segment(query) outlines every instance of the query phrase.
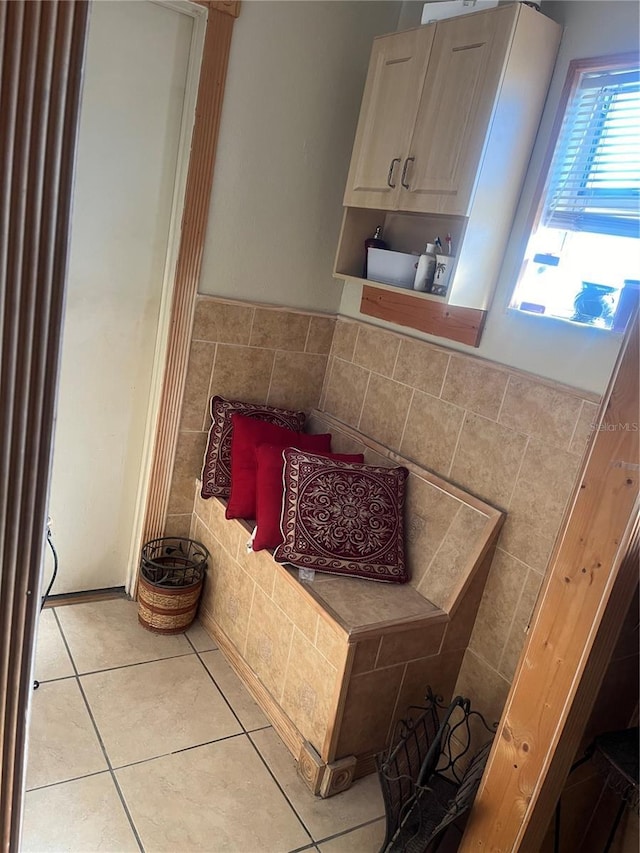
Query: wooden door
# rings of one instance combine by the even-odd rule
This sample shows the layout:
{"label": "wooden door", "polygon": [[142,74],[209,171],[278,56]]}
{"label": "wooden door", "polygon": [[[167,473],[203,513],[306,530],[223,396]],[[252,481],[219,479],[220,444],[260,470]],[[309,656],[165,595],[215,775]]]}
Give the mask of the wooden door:
{"label": "wooden door", "polygon": [[411,162],[398,198],[401,210],[465,215],[468,211],[496,98],[518,8],[514,5],[438,23],[409,152]]}
{"label": "wooden door", "polygon": [[403,169],[408,151],[408,147],[436,26],[429,26],[383,37],[375,40],[371,57],[344,200],[346,206],[391,209],[395,207]]}

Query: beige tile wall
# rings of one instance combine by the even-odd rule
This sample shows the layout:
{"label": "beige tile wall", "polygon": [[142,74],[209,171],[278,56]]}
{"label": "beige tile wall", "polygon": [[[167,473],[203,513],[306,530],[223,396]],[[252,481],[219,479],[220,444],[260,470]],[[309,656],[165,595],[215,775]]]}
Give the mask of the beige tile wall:
{"label": "beige tile wall", "polygon": [[208,401],[213,394],[302,409],[319,407],[508,513],[456,690],[472,696],[492,716],[498,715],[508,691],[553,543],[566,507],[598,407],[597,397],[492,363],[351,320],[240,303],[200,295],[197,304],[166,530],[170,533],[188,535],[193,501],[193,484],[200,471],[209,423]]}
{"label": "beige tile wall", "polygon": [[224,504],[217,499],[203,500],[196,490],[193,510],[191,534],[208,548],[211,556],[201,603],[206,615],[216,622],[302,734],[321,752],[331,717],[339,677],[344,669],[347,652],[346,638],[338,633],[297,590],[287,583],[268,551],[247,555],[245,546],[249,533],[241,521],[224,519]]}
{"label": "beige tile wall", "polygon": [[229,398],[309,411],[318,405],[334,331],[335,318],[316,314],[237,303],[199,295],[196,306],[186,384],[165,531],[167,535],[188,535],[193,503],[193,480],[200,474],[210,421],[209,399],[216,394]]}
{"label": "beige tile wall", "polygon": [[[322,397],[321,408],[508,513],[455,691],[471,696],[492,717],[498,718],[524,642],[526,628],[538,595],[546,565],[585,450],[590,425],[598,411],[597,399],[591,395],[492,363],[340,317],[336,326]],[[430,590],[420,588],[428,598]]]}

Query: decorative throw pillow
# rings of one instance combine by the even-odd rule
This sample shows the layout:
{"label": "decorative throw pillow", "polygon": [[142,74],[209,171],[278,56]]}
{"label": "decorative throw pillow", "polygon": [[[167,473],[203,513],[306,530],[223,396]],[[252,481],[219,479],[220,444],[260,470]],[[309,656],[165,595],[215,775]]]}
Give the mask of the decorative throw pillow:
{"label": "decorative throw pillow", "polygon": [[[266,548],[276,548],[283,540],[280,525],[282,510],[284,488],[283,479],[284,458],[282,446],[262,444],[256,450],[257,473],[256,478],[256,528],[252,541],[252,550],[257,551]],[[358,463],[364,463],[364,454],[335,454],[324,453],[318,454],[335,461]]]}
{"label": "decorative throw pillow", "polygon": [[259,444],[266,443],[277,445],[282,448],[294,445],[301,449],[313,452],[330,451],[331,434],[314,435],[299,433],[283,427],[234,413],[231,417],[233,426],[231,446],[231,484],[229,500],[226,510],[226,516],[229,520],[233,518],[256,519],[256,449]]}
{"label": "decorative throw pillow", "polygon": [[260,404],[253,404],[232,400],[227,400],[219,396],[213,396],[211,400],[211,409],[212,423],[209,432],[202,473],[202,498],[208,498],[214,496],[229,497],[231,479],[230,460],[232,429],[231,414],[237,413],[294,430],[300,432],[304,426],[305,416],[304,412],[288,410]]}
{"label": "decorative throw pillow", "polygon": [[287,448],[284,452],[284,495],[282,517],[283,543],[276,548],[274,558],[279,562],[313,570],[387,582],[405,583],[409,580],[404,558],[404,519],[405,487],[408,471],[403,467],[389,468],[339,462]]}

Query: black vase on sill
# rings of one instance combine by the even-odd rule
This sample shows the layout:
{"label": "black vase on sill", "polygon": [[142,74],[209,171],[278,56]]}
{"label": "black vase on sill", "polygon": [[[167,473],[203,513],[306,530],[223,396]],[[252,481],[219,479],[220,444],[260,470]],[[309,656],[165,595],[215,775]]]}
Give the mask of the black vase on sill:
{"label": "black vase on sill", "polygon": [[593,324],[598,320],[610,320],[612,316],[612,306],[613,300],[611,294],[615,293],[616,287],[583,281],[581,290],[574,299],[574,314],[571,319],[577,322]]}

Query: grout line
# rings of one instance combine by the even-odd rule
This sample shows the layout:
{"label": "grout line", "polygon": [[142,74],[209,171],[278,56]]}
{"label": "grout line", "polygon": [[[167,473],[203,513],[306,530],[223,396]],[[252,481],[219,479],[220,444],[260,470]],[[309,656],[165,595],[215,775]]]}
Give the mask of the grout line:
{"label": "grout line", "polygon": [[397,366],[397,364],[402,343],[402,341],[399,337],[398,341],[398,345],[391,374],[389,378],[395,380],[395,373]]}
{"label": "grout line", "polygon": [[573,443],[577,429],[578,425],[580,422],[584,408],[585,401],[583,400],[579,409],[575,424],[568,442],[568,444],[566,447],[566,451],[571,453],[571,447]]}
{"label": "grout line", "polygon": [[399,443],[398,448],[399,452],[402,447],[410,414],[416,392],[416,388],[412,388],[412,392],[404,421]]}
{"label": "grout line", "polygon": [[324,374],[317,407],[319,411],[323,410],[330,373],[333,367],[333,358],[330,353],[327,356],[327,362]]}
{"label": "grout line", "polygon": [[[240,726],[243,734],[248,735],[247,730],[222,689],[215,680],[215,678],[202,659],[200,653],[196,652],[196,655],[206,673],[222,697],[225,703]],[[214,651],[219,651],[222,656],[222,654],[219,648]]]}
{"label": "grout line", "polygon": [[70,675],[47,679],[39,678],[41,679],[34,679],[39,685],[55,683],[75,678],[75,673]]}
{"label": "grout line", "polygon": [[496,554],[498,551],[507,555],[511,559],[519,563],[527,569],[531,570],[536,574],[543,578],[545,577],[545,570],[538,569],[532,566],[527,563],[522,559],[513,554],[509,551],[502,544],[496,545]]}
{"label": "grout line", "polygon": [[398,719],[396,719],[396,715],[398,712],[398,708],[402,693],[402,689],[404,685],[406,678],[409,665],[410,662],[407,662],[404,667],[401,680],[396,697],[389,723],[386,736],[386,743],[393,743],[394,734],[397,734]]}
{"label": "grout line", "polygon": [[371,370],[368,370],[368,374],[367,383],[363,397],[362,403],[356,424],[356,429],[359,429],[363,413],[365,406],[370,383],[372,372]]}
{"label": "grout line", "polygon": [[373,666],[373,670],[375,670],[377,666],[380,653],[381,650],[383,637],[381,636],[379,639],[378,646],[377,648]]}
{"label": "grout line", "polygon": [[511,507],[514,498],[521,472],[531,439],[531,436],[526,436],[526,440],[519,466],[515,477],[513,486],[509,496],[509,499],[505,506],[506,511]]}
{"label": "grout line", "polygon": [[442,393],[444,389],[450,366],[452,357],[450,354],[447,358],[447,362],[443,376],[442,382],[437,397],[442,400]]}
{"label": "grout line", "polygon": [[447,527],[446,531],[432,557],[423,572],[421,580],[417,584],[416,589],[419,593],[421,587],[428,576],[429,570],[443,546],[449,535],[451,529],[455,523],[462,507],[460,506],[456,511]]}
{"label": "grout line", "polygon": [[[216,644],[212,648],[201,650],[196,649],[195,646],[191,640],[187,635],[185,631],[184,635],[187,640],[191,646],[193,650],[193,652],[197,655],[211,651],[216,651],[220,649]],[[210,641],[213,642],[215,641]]]}
{"label": "grout line", "polygon": [[[322,844],[344,836],[357,830],[381,821],[384,821],[385,817],[384,812],[381,815],[370,820],[354,826],[335,834],[317,840],[315,844]],[[295,851],[291,852],[295,853]]]}
{"label": "grout line", "polygon": [[61,624],[54,609],[54,614],[63,638],[63,641],[66,647],[76,674],[76,681],[78,686],[92,724],[110,774],[128,821],[141,853],[144,853],[144,848],[141,840],[115,774],[90,706],[79,676],[78,671]]}
{"label": "grout line", "polygon": [[[506,635],[503,646],[501,651],[495,668],[502,675],[501,668],[511,635],[515,625],[516,616],[518,612],[524,593],[526,582],[528,576],[527,572],[519,594],[517,602],[516,602]],[[526,630],[523,634],[523,645],[526,635]],[[533,571],[529,567],[528,571]],[[530,619],[531,614],[529,614],[528,619]]]}
{"label": "grout line", "polygon": [[345,359],[351,363],[361,367],[364,366],[354,361],[355,357],[359,338],[363,325],[358,322],[356,331],[356,335],[354,339],[353,348],[350,356],[347,360],[346,356]]}
{"label": "grout line", "polygon": [[307,353],[307,347],[309,339],[311,326],[311,317],[309,316],[307,331],[305,338],[305,340],[302,351],[303,353]]}
{"label": "grout line", "polygon": [[271,351],[273,353],[271,370],[269,380],[266,397],[265,398],[265,405],[273,405],[269,402],[271,392],[277,357],[279,350],[275,349]]}
{"label": "grout line", "polygon": [[509,386],[511,379],[511,377],[508,373],[507,379],[498,411],[495,419],[497,423],[500,423],[500,420],[504,404]]}
{"label": "grout line", "polygon": [[281,704],[284,694],[285,684],[286,684],[289,668],[295,633],[298,629],[296,624],[287,616],[293,627],[287,653],[287,659],[284,670],[283,683],[282,689],[279,696],[277,698],[278,703]]}
{"label": "grout line", "polygon": [[[241,654],[244,660],[246,660],[246,653],[249,636],[249,627],[251,624],[251,619],[256,596],[256,591],[258,584],[254,581],[247,620],[247,626],[246,633],[243,640]],[[237,553],[234,561],[238,562]]]}
{"label": "grout line", "polygon": [[[311,841],[311,850],[315,844],[315,839],[303,820],[282,786],[257,746],[252,739],[251,734],[247,733],[247,736],[257,755],[267,770],[267,771],[282,794],[291,809],[303,828],[307,833]],[[303,847],[295,850],[306,849]]]}
{"label": "grout line", "polygon": [[216,341],[214,345],[214,350],[208,382],[206,404],[202,422],[202,427],[201,431],[209,433],[210,429],[208,425],[208,420],[211,416],[211,403],[213,379],[216,364],[218,355],[218,344]]}
{"label": "grout line", "polygon": [[249,329],[249,333],[246,346],[251,346],[251,339],[255,320],[256,310],[255,305],[252,309],[251,321]]}
{"label": "grout line", "polygon": [[25,789],[25,794],[36,791],[59,786],[71,782],[109,773],[108,767],[105,769],[58,781],[44,785],[40,785]]}
{"label": "grout line", "polygon": [[464,427],[469,413],[467,410],[463,409],[463,415],[456,440],[450,463],[445,474],[446,479],[450,479],[459,445]]}
{"label": "grout line", "polygon": [[170,757],[174,755],[178,755],[184,752],[229,740],[245,736],[247,732],[238,732],[238,733],[221,737],[217,739],[195,744],[179,749],[142,759],[125,764],[114,766],[114,772],[143,764],[155,761],[159,759]]}
{"label": "grout line", "polygon": [[140,849],[141,853],[144,853],[144,847],[121,789],[101,736],[79,677],[78,676],[77,681],[88,712],[96,733],[101,748],[108,765],[109,771],[126,816],[130,824],[132,831]]}
{"label": "grout line", "polygon": [[140,661],[132,663],[119,665],[96,670],[77,672],[78,676],[81,677],[97,674],[104,672],[110,672],[115,670],[140,666],[147,664],[161,662],[167,660],[171,660],[192,655],[194,652],[189,651],[181,654],[168,656],[163,658]]}

